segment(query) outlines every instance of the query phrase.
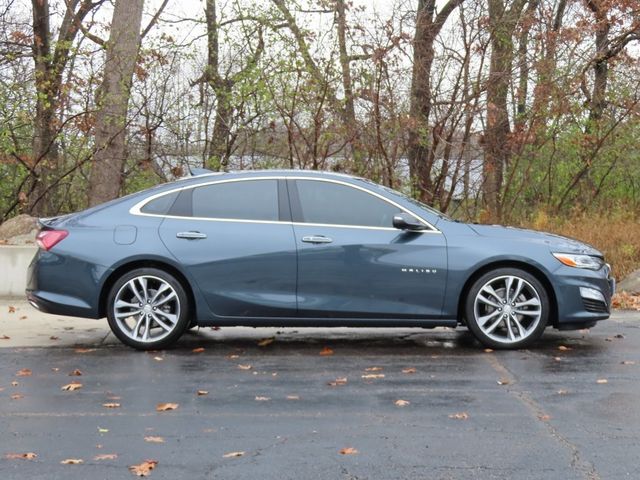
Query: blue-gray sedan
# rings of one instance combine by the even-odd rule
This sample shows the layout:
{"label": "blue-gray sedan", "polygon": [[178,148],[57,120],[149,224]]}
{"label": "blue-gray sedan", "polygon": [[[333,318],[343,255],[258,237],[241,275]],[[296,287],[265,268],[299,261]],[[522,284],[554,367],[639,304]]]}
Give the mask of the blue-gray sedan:
{"label": "blue-gray sedan", "polygon": [[173,343],[192,326],[329,326],[468,327],[481,343],[492,348],[521,348],[537,340],[548,325],[560,329],[584,329],[609,316],[614,283],[602,253],[584,243],[550,234],[500,226],[461,223],[398,192],[360,178],[338,174],[306,171],[254,171],[201,175],[166,184],[70,215],[42,220],[38,239],[39,249],[30,266],[26,295],[33,306],[48,313],[106,319],[119,340],[137,349],[161,349]]}

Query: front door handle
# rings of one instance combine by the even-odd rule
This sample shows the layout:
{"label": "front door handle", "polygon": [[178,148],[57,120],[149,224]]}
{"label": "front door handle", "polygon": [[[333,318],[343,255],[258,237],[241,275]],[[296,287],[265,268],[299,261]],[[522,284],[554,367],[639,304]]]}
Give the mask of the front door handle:
{"label": "front door handle", "polygon": [[189,231],[185,232],[178,232],[176,235],[177,238],[193,240],[198,239],[206,239],[207,235],[203,233],[195,231]]}
{"label": "front door handle", "polygon": [[333,240],[330,238],[325,236],[319,235],[313,235],[309,236],[306,236],[302,237],[302,241],[306,243],[320,244],[323,243],[331,243]]}

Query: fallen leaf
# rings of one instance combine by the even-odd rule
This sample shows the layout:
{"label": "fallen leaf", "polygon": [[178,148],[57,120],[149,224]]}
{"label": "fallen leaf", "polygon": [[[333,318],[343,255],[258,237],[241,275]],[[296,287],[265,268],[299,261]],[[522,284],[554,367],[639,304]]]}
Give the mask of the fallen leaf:
{"label": "fallen leaf", "polygon": [[5,458],[10,459],[21,459],[32,460],[36,458],[37,456],[38,455],[32,452],[28,452],[26,453],[9,453],[5,455]]}
{"label": "fallen leaf", "polygon": [[484,351],[485,353],[489,353],[493,352],[493,349],[489,348],[485,348]]}
{"label": "fallen leaf", "polygon": [[637,362],[633,361],[626,360],[621,362],[622,365],[635,365],[636,363]]}
{"label": "fallen leaf", "polygon": [[8,312],[10,313],[14,313],[16,312],[16,308],[13,306],[8,306]]}
{"label": "fallen leaf", "polygon": [[235,354],[231,354],[225,357],[228,359],[235,359],[239,358],[239,355]]}
{"label": "fallen leaf", "polygon": [[59,340],[59,337],[55,336],[53,336],[53,335],[48,338],[51,340]]}
{"label": "fallen leaf", "polygon": [[61,369],[57,367],[52,367],[51,369],[53,372],[57,372]]}
{"label": "fallen leaf", "polygon": [[416,368],[410,367],[411,368],[406,368],[402,370],[402,373],[407,374],[412,374],[416,373]]}
{"label": "fallen leaf", "polygon": [[301,398],[297,395],[287,395],[286,398],[288,400],[298,400]]}
{"label": "fallen leaf", "polygon": [[497,384],[500,385],[507,385],[511,382],[509,380],[505,378],[500,378],[502,379],[497,380]]}
{"label": "fallen leaf", "polygon": [[268,401],[272,399],[270,397],[262,396],[256,396],[255,399],[257,401]]}
{"label": "fallen leaf", "polygon": [[598,384],[607,384],[608,382],[609,381],[605,378],[599,378],[601,379],[597,379],[596,382]]}
{"label": "fallen leaf", "polygon": [[117,458],[117,454],[101,454],[97,455],[93,458],[95,461],[108,460],[113,460]]}
{"label": "fallen leaf", "polygon": [[614,338],[619,339],[623,339],[626,337],[622,334],[616,334],[614,337]]}
{"label": "fallen leaf", "polygon": [[80,383],[76,382],[72,382],[61,387],[61,390],[66,391],[74,391],[79,389],[82,388],[83,385]]}
{"label": "fallen leaf", "polygon": [[101,433],[108,433],[109,431],[109,429],[101,428],[103,427],[98,427],[98,432]]}
{"label": "fallen leaf", "polygon": [[410,403],[410,402],[406,400],[399,399],[395,401],[394,404],[399,407],[403,407],[409,405]]}
{"label": "fallen leaf", "polygon": [[67,375],[70,376],[82,376],[82,371],[78,370],[80,369],[76,369],[72,371]]}
{"label": "fallen leaf", "polygon": [[133,465],[128,468],[134,475],[139,476],[148,476],[151,471],[155,468],[159,461],[153,460],[146,460],[138,465]]}
{"label": "fallen leaf", "polygon": [[240,457],[245,455],[245,451],[236,451],[234,452],[230,452],[223,455],[223,458],[229,458],[236,457]]}
{"label": "fallen leaf", "polygon": [[95,349],[91,348],[77,348],[76,350],[75,348],[75,353],[81,353],[79,354],[89,353],[95,351]]}
{"label": "fallen leaf", "polygon": [[562,361],[562,358],[560,357],[554,357],[554,360],[557,361]]}
{"label": "fallen leaf", "polygon": [[20,315],[19,320],[26,320],[28,317],[25,315],[21,316]]}
{"label": "fallen leaf", "polygon": [[208,395],[209,392],[205,390],[197,390],[196,394],[198,395],[196,396],[204,396]]}
{"label": "fallen leaf", "polygon": [[549,421],[551,418],[551,416],[547,414],[542,414],[538,416],[539,420],[544,421]]}
{"label": "fallen leaf", "polygon": [[560,345],[559,347],[558,345],[558,350],[563,351],[567,351],[572,350],[571,348],[564,345]]}
{"label": "fallen leaf", "polygon": [[165,441],[163,437],[159,436],[145,436],[144,439],[146,442],[151,443],[165,443]]}
{"label": "fallen leaf", "polygon": [[174,403],[158,403],[156,407],[156,411],[161,412],[174,410],[178,408],[180,404]]}
{"label": "fallen leaf", "polygon": [[358,450],[352,447],[347,447],[342,449],[338,452],[342,455],[352,455],[360,453],[358,451]]}
{"label": "fallen leaf", "polygon": [[162,357],[156,356],[152,358],[156,361],[162,361],[165,359]]}
{"label": "fallen leaf", "polygon": [[203,347],[197,347],[199,348],[195,348],[191,351],[194,353],[201,353],[205,351],[205,348]]}
{"label": "fallen leaf", "polygon": [[16,381],[12,381],[11,384],[11,386],[16,387],[20,384]]}
{"label": "fallen leaf", "polygon": [[6,335],[2,335],[1,337],[0,335],[0,339],[3,340],[8,340],[12,337],[10,337]]}
{"label": "fallen leaf", "polygon": [[12,394],[10,398],[13,400],[19,400],[24,398],[24,395],[20,394]]}
{"label": "fallen leaf", "polygon": [[365,371],[370,372],[380,371],[383,370],[381,367],[368,367],[370,368],[365,368]]}
{"label": "fallen leaf", "polygon": [[63,460],[59,463],[66,465],[73,465],[82,464],[84,460],[80,459],[76,459],[70,458],[68,459]]}
{"label": "fallen leaf", "polygon": [[25,368],[20,370],[14,375],[18,377],[23,377],[30,376],[32,375],[32,371],[29,369]]}
{"label": "fallen leaf", "polygon": [[267,346],[274,342],[275,338],[271,337],[272,338],[267,338],[260,340],[257,344],[258,346],[263,347]]}
{"label": "fallen leaf", "polygon": [[376,379],[383,378],[386,376],[383,374],[364,374],[366,375],[362,375],[361,378],[366,379]]}
{"label": "fallen leaf", "polygon": [[106,408],[112,408],[110,409],[116,408],[120,408],[121,406],[121,404],[119,403],[105,403],[101,405]]}
{"label": "fallen leaf", "polygon": [[568,394],[568,390],[561,389],[557,391],[557,394],[560,395],[564,395]]}
{"label": "fallen leaf", "polygon": [[452,419],[462,420],[466,420],[470,417],[469,416],[466,412],[458,412],[460,413],[450,414],[448,417]]}
{"label": "fallen leaf", "polygon": [[239,369],[244,370],[249,370],[253,367],[251,365],[247,365],[239,364],[238,367]]}
{"label": "fallen leaf", "polygon": [[331,348],[327,347],[324,347],[319,353],[319,355],[324,356],[329,356],[334,354],[334,352]]}
{"label": "fallen leaf", "polygon": [[340,377],[338,378],[337,378],[333,381],[328,382],[328,385],[331,386],[338,386],[347,384],[347,377]]}

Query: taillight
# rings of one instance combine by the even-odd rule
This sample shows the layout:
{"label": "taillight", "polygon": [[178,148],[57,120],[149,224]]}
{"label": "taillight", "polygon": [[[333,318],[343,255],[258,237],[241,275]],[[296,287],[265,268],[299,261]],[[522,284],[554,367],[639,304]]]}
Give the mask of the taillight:
{"label": "taillight", "polygon": [[64,230],[42,230],[37,234],[36,241],[39,247],[47,251],[57,244],[61,241],[68,236],[68,231]]}

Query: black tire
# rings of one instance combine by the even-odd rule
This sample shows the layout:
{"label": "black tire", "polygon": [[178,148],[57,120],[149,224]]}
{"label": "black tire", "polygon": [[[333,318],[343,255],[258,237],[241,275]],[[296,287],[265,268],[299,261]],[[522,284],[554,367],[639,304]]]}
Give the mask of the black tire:
{"label": "black tire", "polygon": [[516,349],[528,347],[540,338],[546,327],[549,318],[550,308],[549,296],[544,286],[536,277],[525,271],[517,268],[498,268],[482,275],[472,284],[467,293],[464,304],[464,312],[467,327],[482,344],[493,349]]}
{"label": "black tire", "polygon": [[[188,295],[180,281],[164,270],[153,268],[139,268],[126,273],[115,282],[108,295],[106,309],[109,326],[116,337],[125,344],[139,350],[153,350],[165,348],[175,343],[189,326],[191,321]],[[116,308],[121,309],[117,313]],[[134,288],[138,291],[136,295]]]}

